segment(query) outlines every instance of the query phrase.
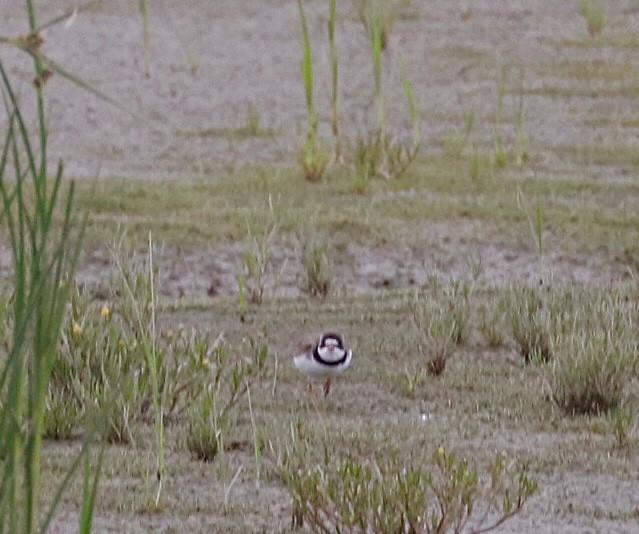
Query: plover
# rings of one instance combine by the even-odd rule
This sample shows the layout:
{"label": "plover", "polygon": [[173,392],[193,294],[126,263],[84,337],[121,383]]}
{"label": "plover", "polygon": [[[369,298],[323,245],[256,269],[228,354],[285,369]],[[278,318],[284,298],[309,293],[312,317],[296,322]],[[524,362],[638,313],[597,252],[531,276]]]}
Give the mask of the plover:
{"label": "plover", "polygon": [[[326,332],[321,335],[315,344],[312,343],[300,346],[300,352],[294,358],[294,363],[297,368],[308,375],[312,379],[325,381],[323,386],[324,396],[327,396],[330,390],[332,377],[340,373],[350,365],[352,358],[352,350],[345,345],[343,337],[339,334],[334,332]],[[309,388],[312,392],[312,384],[309,382]]]}

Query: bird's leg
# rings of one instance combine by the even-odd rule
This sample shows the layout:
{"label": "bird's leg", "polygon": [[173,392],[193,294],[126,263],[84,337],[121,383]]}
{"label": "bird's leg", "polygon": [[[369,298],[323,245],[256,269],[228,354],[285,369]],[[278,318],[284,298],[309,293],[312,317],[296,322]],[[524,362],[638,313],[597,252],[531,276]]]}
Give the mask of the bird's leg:
{"label": "bird's leg", "polygon": [[328,377],[323,387],[324,394],[325,398],[329,393],[330,391],[331,381],[331,377]]}

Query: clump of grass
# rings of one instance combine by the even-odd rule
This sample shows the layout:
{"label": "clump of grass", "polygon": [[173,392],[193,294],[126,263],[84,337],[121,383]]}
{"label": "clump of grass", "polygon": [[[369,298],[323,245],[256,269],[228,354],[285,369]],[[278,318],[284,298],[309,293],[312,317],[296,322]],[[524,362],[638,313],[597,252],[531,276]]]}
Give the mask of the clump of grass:
{"label": "clump of grass", "polygon": [[388,46],[391,32],[396,18],[397,0],[357,0],[356,5],[357,15],[360,21],[364,26],[367,32],[372,32],[375,25],[379,27],[380,48],[385,51]]}
{"label": "clump of grass", "polygon": [[411,303],[411,309],[413,321],[418,333],[418,343],[421,354],[425,355],[427,360],[426,367],[428,373],[434,376],[439,376],[444,372],[447,361],[452,354],[455,347],[465,342],[469,334],[469,319],[470,307],[468,298],[473,288],[464,283],[456,282],[449,287],[439,291],[436,295],[424,295],[416,294],[414,299]]}
{"label": "clump of grass", "polygon": [[71,305],[62,334],[62,342],[59,349],[48,390],[48,394],[51,400],[45,413],[46,435],[52,438],[68,438],[83,419],[89,417],[104,440],[113,443],[128,443],[134,441],[130,427],[132,422],[139,414],[140,408],[146,396],[144,379],[139,371],[143,368],[143,357],[133,333],[114,317],[112,307],[105,305],[101,308],[77,287],[72,294]]}
{"label": "clump of grass", "polygon": [[306,16],[301,0],[298,1],[302,30],[302,57],[301,70],[304,84],[308,126],[305,140],[298,154],[298,159],[306,179],[313,182],[318,181],[322,178],[330,160],[330,152],[324,145],[318,137],[319,118],[315,110],[314,99],[314,82],[312,58],[312,50]]}
{"label": "clump of grass", "polygon": [[459,532],[467,528],[479,533],[496,529],[522,510],[526,502],[537,490],[537,483],[527,475],[525,468],[506,464],[504,456],[498,455],[490,467],[490,484],[484,483],[476,468],[440,446],[432,457],[430,466],[426,467],[424,462],[404,462],[395,457],[385,460],[361,460],[350,457],[334,463],[326,453],[324,462],[314,466],[303,463],[299,469],[281,468],[280,474],[293,500],[292,522],[294,527],[306,526],[314,530],[326,532]]}
{"label": "clump of grass", "polygon": [[613,411],[609,416],[610,425],[615,438],[615,446],[620,449],[627,448],[631,442],[631,437],[635,424],[635,416],[630,406],[621,406]]}
{"label": "clump of grass", "polygon": [[581,0],[581,12],[586,23],[587,30],[590,36],[595,37],[602,34],[605,26],[605,12],[598,0]]}
{"label": "clump of grass", "polygon": [[402,393],[410,398],[415,398],[417,394],[423,387],[426,384],[428,369],[421,365],[415,366],[406,366],[402,372],[397,374],[391,374],[389,377],[391,381],[398,383]]}
{"label": "clump of grass", "polygon": [[474,110],[464,112],[464,130],[454,129],[446,132],[443,137],[442,141],[444,151],[448,156],[456,158],[475,151],[472,141],[472,136],[475,129],[475,115]]}
{"label": "clump of grass", "polygon": [[279,231],[279,225],[272,200],[269,195],[269,219],[266,225],[256,231],[253,227],[258,225],[251,221],[247,221],[247,232],[249,240],[249,244],[242,254],[242,268],[237,277],[238,285],[238,297],[241,310],[249,303],[258,305],[262,303],[265,295],[268,274],[271,267],[271,256],[273,243]]}
{"label": "clump of grass", "polygon": [[331,124],[334,142],[334,160],[339,162],[342,156],[341,149],[341,136],[340,123],[339,100],[339,87],[338,83],[339,75],[339,66],[335,35],[335,26],[337,17],[336,8],[336,0],[329,0],[329,16],[327,25],[329,41],[329,51],[331,70]]}
{"label": "clump of grass", "polygon": [[502,347],[505,343],[506,337],[506,319],[507,313],[505,304],[503,299],[495,298],[488,303],[481,306],[479,310],[479,329],[489,347],[494,348]]}
{"label": "clump of grass", "polygon": [[540,291],[530,288],[512,288],[510,292],[509,311],[511,329],[513,337],[521,355],[526,363],[542,363],[550,361],[553,355],[551,343],[551,330],[549,310],[544,304]]}
{"label": "clump of grass", "polygon": [[510,89],[508,83],[508,69],[504,67],[501,71],[497,85],[497,99],[495,113],[495,121],[492,160],[494,167],[501,169],[513,162],[516,167],[520,167],[530,159],[530,146],[525,129],[524,118],[523,81],[524,77],[523,72],[519,73],[516,78],[520,86],[517,91],[519,95],[512,105],[512,128],[514,132],[514,138],[508,140],[503,132],[504,124],[507,119],[506,98]]}
{"label": "clump of grass", "polygon": [[368,136],[361,136],[357,138],[353,155],[355,176],[358,184],[364,184],[373,177],[390,178],[396,178],[402,175],[415,159],[419,151],[420,145],[419,113],[415,102],[413,90],[405,65],[402,65],[402,81],[406,100],[413,125],[412,141],[406,142],[394,139],[387,132],[386,120],[385,97],[382,76],[382,36],[383,26],[380,18],[376,16],[371,20],[370,31],[370,42],[375,92],[376,122],[376,129],[374,133]]}
{"label": "clump of grass", "polygon": [[239,401],[249,393],[250,384],[263,373],[268,356],[268,346],[263,343],[250,342],[250,360],[243,357],[232,358],[230,348],[219,338],[206,361],[208,380],[204,393],[189,406],[187,414],[186,446],[195,458],[206,462],[213,461],[220,452],[224,451],[231,430],[235,425],[239,409]]}
{"label": "clump of grass", "polygon": [[514,149],[513,147],[514,162],[517,167],[522,167],[524,163],[528,161],[530,157],[530,146],[527,134],[526,135],[524,124],[524,106],[523,95],[520,94],[517,100],[517,104],[513,113],[513,122],[515,130]]}
{"label": "clump of grass", "polygon": [[329,294],[332,282],[332,278],[330,266],[327,255],[327,246],[325,242],[316,240],[309,240],[302,245],[302,257],[303,277],[302,288],[304,292],[314,297],[325,298]]}
{"label": "clump of grass", "polygon": [[630,306],[620,295],[601,296],[591,309],[580,306],[572,310],[568,330],[557,337],[556,345],[557,361],[550,373],[553,400],[567,415],[598,415],[608,413],[621,407],[625,398],[626,388],[636,371],[639,358],[639,347],[634,331],[636,327],[637,313],[636,307]]}

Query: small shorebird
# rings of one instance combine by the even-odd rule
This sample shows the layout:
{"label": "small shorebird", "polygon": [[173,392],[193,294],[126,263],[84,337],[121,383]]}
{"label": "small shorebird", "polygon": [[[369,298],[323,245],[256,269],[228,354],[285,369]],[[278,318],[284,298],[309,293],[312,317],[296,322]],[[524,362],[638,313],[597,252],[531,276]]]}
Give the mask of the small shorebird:
{"label": "small shorebird", "polygon": [[[300,352],[294,358],[294,364],[300,371],[306,373],[311,379],[324,380],[324,387],[323,385],[324,396],[327,396],[330,390],[332,377],[340,373],[350,365],[352,358],[352,350],[346,347],[343,337],[339,334],[334,332],[328,332],[322,334],[319,339],[315,344],[310,343],[300,346]],[[312,383],[309,383],[309,390],[312,391]]]}

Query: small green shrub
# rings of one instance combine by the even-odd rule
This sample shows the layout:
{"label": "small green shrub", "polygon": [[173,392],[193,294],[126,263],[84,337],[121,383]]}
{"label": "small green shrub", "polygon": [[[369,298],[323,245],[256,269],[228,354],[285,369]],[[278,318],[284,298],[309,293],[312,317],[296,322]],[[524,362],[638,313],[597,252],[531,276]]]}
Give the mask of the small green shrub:
{"label": "small green shrub", "polygon": [[589,34],[594,37],[602,34],[605,26],[605,13],[598,0],[581,0],[581,11],[586,23],[586,27]]}
{"label": "small green shrub", "polygon": [[456,282],[443,290],[437,289],[435,295],[426,295],[416,294],[410,305],[413,321],[418,333],[418,344],[420,353],[426,357],[425,367],[430,375],[437,376],[444,372],[447,361],[452,354],[455,347],[462,344],[468,339],[469,331],[469,316],[470,308],[468,299],[471,288],[463,283]]}
{"label": "small green shrub", "polygon": [[493,299],[488,303],[481,306],[479,310],[479,329],[483,336],[489,347],[494,348],[502,347],[505,343],[506,335],[506,320],[507,312],[503,300],[499,299]]}
{"label": "small green shrub", "polygon": [[271,267],[271,258],[273,243],[279,231],[279,224],[275,218],[272,203],[269,198],[270,213],[271,217],[266,226],[257,233],[253,228],[255,222],[247,221],[247,231],[249,242],[241,257],[242,267],[237,277],[239,302],[242,309],[248,301],[252,304],[262,304],[266,291],[268,274]]}
{"label": "small green shrub", "polygon": [[625,397],[625,391],[639,360],[639,351],[626,336],[617,337],[610,331],[583,331],[575,333],[561,342],[557,348],[557,356],[558,362],[552,376],[553,398],[559,407],[568,415],[598,415],[607,413],[620,407]]}
{"label": "small green shrub", "polygon": [[525,503],[537,490],[537,483],[528,476],[525,469],[508,464],[502,454],[497,456],[490,468],[490,482],[484,480],[468,462],[440,447],[432,456],[431,465],[427,466],[422,462],[402,462],[396,457],[381,461],[368,461],[351,458],[332,463],[329,455],[325,455],[324,462],[310,467],[304,461],[299,468],[282,468],[279,473],[293,500],[292,522],[294,527],[306,525],[313,530],[324,532],[403,532],[432,533],[459,532],[469,527],[475,531],[488,531],[496,528],[521,511]]}
{"label": "small green shrub", "polygon": [[248,359],[242,356],[235,358],[231,356],[230,348],[219,338],[205,362],[208,371],[205,391],[189,407],[186,414],[187,418],[186,446],[196,459],[209,462],[214,460],[219,453],[225,450],[225,444],[239,412],[239,402],[248,393],[250,385],[264,373],[268,357],[268,345],[263,337],[245,339],[246,350],[250,353]]}
{"label": "small green shrub", "polygon": [[549,310],[542,300],[540,293],[532,288],[513,288],[510,293],[509,311],[512,333],[521,355],[526,363],[541,363],[548,362],[552,358],[551,335]]}
{"label": "small green shrub", "polygon": [[331,287],[332,279],[329,262],[327,256],[327,245],[323,242],[312,240],[303,244],[302,251],[303,282],[302,287],[303,291],[312,296],[324,298],[328,295]]}
{"label": "small green shrub", "polygon": [[631,441],[631,437],[635,424],[635,416],[630,406],[623,406],[616,409],[610,414],[610,422],[611,428],[616,440],[614,445],[618,448],[624,448],[628,447]]}

